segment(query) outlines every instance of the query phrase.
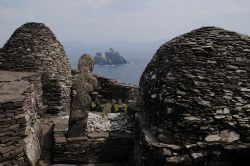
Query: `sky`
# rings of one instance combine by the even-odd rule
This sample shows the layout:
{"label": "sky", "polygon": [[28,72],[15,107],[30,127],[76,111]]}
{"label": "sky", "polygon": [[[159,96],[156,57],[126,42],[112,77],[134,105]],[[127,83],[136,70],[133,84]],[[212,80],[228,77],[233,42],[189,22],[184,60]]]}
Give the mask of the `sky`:
{"label": "sky", "polygon": [[128,41],[135,42],[146,42],[155,41],[163,39],[169,39],[203,26],[218,26],[230,30],[250,35],[250,0],[0,0],[0,46],[4,44],[15,30],[15,29],[27,22],[41,22],[46,24],[56,35],[60,41],[106,42]]}

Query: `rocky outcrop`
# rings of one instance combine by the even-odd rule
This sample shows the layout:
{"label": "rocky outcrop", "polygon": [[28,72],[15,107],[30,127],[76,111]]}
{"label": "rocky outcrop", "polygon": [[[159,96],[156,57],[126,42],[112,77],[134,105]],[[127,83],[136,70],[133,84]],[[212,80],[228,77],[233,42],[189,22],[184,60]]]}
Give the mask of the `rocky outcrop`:
{"label": "rocky outcrop", "polygon": [[129,63],[125,60],[125,58],[120,55],[119,52],[115,51],[111,48],[106,52],[105,53],[99,52],[98,52],[94,58],[96,66],[97,65],[117,65]]}
{"label": "rocky outcrop", "polygon": [[[242,160],[248,154],[249,156],[250,132],[249,106],[250,92],[249,76],[250,68],[250,37],[215,27],[203,27],[173,39],[160,47],[155,54],[153,58],[146,68],[140,80],[140,90],[143,100],[143,108],[145,112],[145,116],[152,126],[152,132],[159,142],[165,144],[171,144],[183,150],[171,150],[171,148],[166,149],[171,151],[166,153],[165,162],[175,165],[208,165],[225,164],[232,165]],[[238,157],[232,158],[233,154]]]}
{"label": "rocky outcrop", "polygon": [[70,120],[69,124],[68,137],[77,137],[84,136],[87,122],[88,111],[90,111],[91,105],[91,101],[90,92],[97,86],[97,82],[96,78],[93,77],[91,71],[92,73],[94,65],[94,61],[93,59],[90,55],[86,54],[85,54],[79,59],[78,68],[74,77],[72,89],[72,99],[70,115]]}
{"label": "rocky outcrop", "polygon": [[70,99],[71,75],[71,70],[69,62],[62,45],[60,43],[56,38],[52,31],[42,23],[26,23],[16,30],[12,35],[10,39],[6,42],[4,46],[0,51],[0,69],[19,71],[26,71],[37,72],[41,74],[42,78],[43,92],[44,90],[43,97],[44,103],[47,107],[47,112],[52,113],[57,113],[61,111],[69,111]]}
{"label": "rocky outcrop", "polygon": [[40,122],[38,113],[43,109],[42,102],[42,88],[41,79],[39,74],[24,72],[20,72],[0,71],[0,165],[4,166],[19,165],[34,165],[40,156],[42,144]]}

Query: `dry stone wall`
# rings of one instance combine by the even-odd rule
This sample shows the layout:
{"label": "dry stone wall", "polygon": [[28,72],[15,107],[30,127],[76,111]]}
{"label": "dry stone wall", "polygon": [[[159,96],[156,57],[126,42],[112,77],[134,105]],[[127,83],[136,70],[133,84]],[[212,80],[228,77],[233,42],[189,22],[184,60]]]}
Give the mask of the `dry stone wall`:
{"label": "dry stone wall", "polygon": [[229,166],[237,166],[235,165],[248,166],[249,164],[249,156],[250,150],[249,145],[245,144],[237,145],[228,144],[224,147],[219,143],[208,144],[200,142],[198,142],[195,144],[188,144],[184,146],[180,146],[175,144],[168,144],[159,142],[155,136],[153,131],[143,117],[138,114],[136,117],[135,133],[134,152],[134,165],[139,166],[143,165],[146,166],[199,166],[203,165],[210,166],[220,166],[224,165]]}
{"label": "dry stone wall", "polygon": [[122,161],[126,161],[132,149],[133,141],[131,134],[117,133],[110,133],[114,135],[113,136],[108,133],[97,133],[96,135],[88,137],[82,137],[68,138],[67,140],[63,138],[57,138],[55,144],[55,149],[54,154],[55,158],[54,162],[57,163],[77,164],[92,163],[113,162]]}
{"label": "dry stone wall", "polygon": [[[131,127],[129,132],[124,130],[123,126],[118,127],[118,126],[109,127],[113,130],[106,130],[107,128],[100,130],[98,123],[92,123],[94,114],[90,113],[92,118],[88,119],[94,126],[89,127],[90,128],[84,137],[66,137],[68,122],[68,117],[62,117],[55,121],[54,135],[55,143],[53,153],[54,159],[54,163],[63,164],[76,164],[93,163],[112,162],[123,161],[127,161],[129,156],[132,151],[133,143],[133,137]],[[109,116],[113,116],[113,120],[118,120],[118,116],[111,115]],[[106,120],[103,124],[110,123]],[[115,125],[113,122],[111,125]],[[119,126],[119,123],[115,124]],[[91,130],[99,128],[97,130]],[[95,114],[98,116],[98,113]],[[106,119],[104,116],[103,119]],[[121,119],[119,119],[122,123]]]}
{"label": "dry stone wall", "polygon": [[113,99],[117,100],[120,99],[124,101],[131,100],[135,100],[135,102],[138,98],[138,95],[139,91],[137,86],[120,82],[119,81],[104,77],[96,75],[94,75],[98,81],[98,87],[94,89],[94,91],[92,94],[92,98],[99,97],[101,100],[101,98],[108,99]]}
{"label": "dry stone wall", "polygon": [[69,62],[62,45],[60,43],[56,38],[52,31],[42,23],[26,23],[16,30],[0,51],[0,68],[6,70],[22,71],[26,71],[37,72],[41,74],[42,78],[43,88],[44,94],[43,99],[49,113],[57,113],[61,111],[69,111],[70,99],[71,75],[71,70]]}
{"label": "dry stone wall", "polygon": [[42,87],[40,75],[35,73],[2,71],[0,69],[0,165],[6,166],[17,165],[34,165],[40,156],[42,143],[41,140],[41,133],[39,117],[39,112],[43,109],[42,100]]}
{"label": "dry stone wall", "polygon": [[[152,126],[152,131],[159,142],[167,144],[173,144],[181,147],[186,146],[189,150],[172,153],[168,161],[173,162],[181,160],[183,155],[188,155],[194,163],[201,161],[200,165],[211,164],[221,164],[224,162],[231,164],[230,155],[239,153],[249,149],[250,139],[250,121],[249,117],[250,105],[250,79],[249,75],[250,69],[250,37],[237,33],[214,27],[203,27],[173,39],[160,47],[155,54],[153,58],[146,68],[140,80],[140,90],[143,100],[143,107],[145,116]],[[219,161],[215,161],[216,156]],[[213,146],[217,148],[212,149]],[[212,154],[218,154],[213,156]]]}

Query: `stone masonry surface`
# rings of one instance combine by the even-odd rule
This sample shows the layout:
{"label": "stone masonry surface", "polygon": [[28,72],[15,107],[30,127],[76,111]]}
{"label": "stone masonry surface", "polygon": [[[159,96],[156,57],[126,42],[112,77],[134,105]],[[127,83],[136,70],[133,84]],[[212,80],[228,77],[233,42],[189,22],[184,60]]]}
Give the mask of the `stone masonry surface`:
{"label": "stone masonry surface", "polygon": [[19,166],[31,164],[34,165],[37,160],[40,156],[41,150],[41,144],[40,139],[41,133],[39,117],[39,112],[43,109],[42,100],[42,87],[40,75],[38,74],[26,72],[20,72],[4,71],[0,70],[0,165],[6,166],[17,165]]}
{"label": "stone masonry surface", "polygon": [[[242,153],[243,158],[245,151],[249,156],[250,132],[250,79],[249,75],[250,69],[250,37],[237,33],[214,27],[203,27],[177,37],[163,45],[159,48],[146,68],[140,80],[140,90],[143,101],[143,108],[145,117],[150,123],[153,134],[160,143],[168,144],[172,144],[179,147],[186,147],[187,149],[180,152],[171,153],[165,150],[170,157],[166,157],[166,162],[169,163],[192,165],[221,164],[231,164],[240,159],[236,157],[237,155]],[[229,157],[234,154],[235,157]]]}
{"label": "stone masonry surface", "polygon": [[113,79],[108,78],[96,75],[94,75],[96,78],[98,82],[98,87],[94,89],[94,91],[92,97],[93,99],[95,96],[99,96],[99,98],[103,98],[111,100],[112,99],[119,100],[117,99],[122,99],[123,101],[132,100],[137,100],[139,91],[137,86],[130,84],[126,84]]}
{"label": "stone masonry surface", "polygon": [[[75,164],[94,163],[107,162],[126,161],[129,155],[132,150],[133,145],[132,128],[128,129],[128,128],[124,129],[124,126],[118,126],[117,122],[111,125],[117,125],[112,127],[107,130],[107,128],[98,128],[99,123],[94,124],[93,121],[94,114],[96,118],[100,113],[95,113],[89,112],[90,116],[88,121],[93,124],[90,126],[86,136],[82,137],[73,137],[67,138],[66,135],[68,129],[68,125],[69,117],[67,116],[60,117],[55,121],[54,136],[55,140],[54,151],[54,163],[60,163]],[[111,118],[117,121],[117,117],[122,114],[117,113],[116,117],[114,114],[110,114]],[[122,122],[125,120],[119,118]],[[111,123],[107,121],[102,123]],[[102,119],[106,119],[104,116]],[[112,128],[112,130],[109,129]]]}

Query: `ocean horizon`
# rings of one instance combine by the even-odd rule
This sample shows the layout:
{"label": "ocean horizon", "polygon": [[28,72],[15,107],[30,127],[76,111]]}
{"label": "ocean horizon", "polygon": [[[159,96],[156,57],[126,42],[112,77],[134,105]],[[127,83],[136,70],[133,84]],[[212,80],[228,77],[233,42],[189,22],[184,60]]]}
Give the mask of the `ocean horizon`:
{"label": "ocean horizon", "polygon": [[70,61],[72,67],[74,70],[77,66],[80,56],[86,53],[94,56],[98,52],[105,52],[108,48],[112,48],[120,53],[120,55],[124,57],[129,63],[118,65],[95,65],[93,73],[102,76],[117,80],[126,83],[135,85],[139,85],[139,81],[142,74],[147,65],[150,61],[157,50],[163,43],[168,40],[160,40],[155,42],[141,43],[126,42],[104,43],[98,43],[98,44],[78,42],[64,42],[63,44],[66,52]]}
{"label": "ocean horizon", "polygon": [[[142,58],[136,58],[132,60],[128,61],[131,63],[129,63],[118,65],[95,65],[94,67],[93,74],[100,75],[98,76],[103,76],[108,78],[117,80],[124,83],[136,85],[138,86],[141,75],[146,67],[150,60],[150,58],[144,58],[146,57]],[[77,68],[77,64],[73,64],[71,68],[75,69]]]}

